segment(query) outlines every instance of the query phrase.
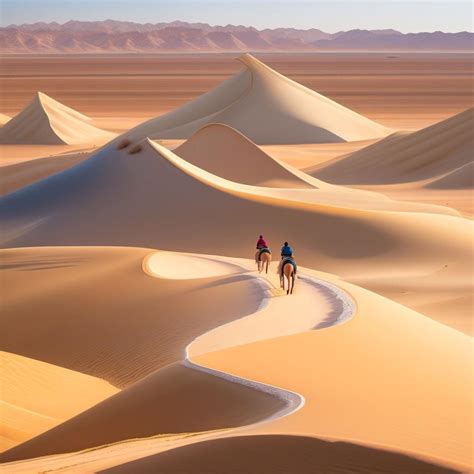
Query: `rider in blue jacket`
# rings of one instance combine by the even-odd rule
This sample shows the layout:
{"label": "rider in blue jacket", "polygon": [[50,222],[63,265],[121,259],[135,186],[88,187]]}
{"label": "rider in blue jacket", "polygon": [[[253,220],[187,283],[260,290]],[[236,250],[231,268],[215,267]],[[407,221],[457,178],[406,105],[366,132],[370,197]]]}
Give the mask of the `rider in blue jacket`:
{"label": "rider in blue jacket", "polygon": [[[284,242],[284,244],[282,248],[281,249],[281,259],[279,263],[277,272],[280,276],[282,269],[282,265],[285,260],[286,259],[290,259],[294,262],[293,258],[293,250],[291,246],[289,246],[288,242]],[[295,262],[293,264],[296,270]]]}
{"label": "rider in blue jacket", "polygon": [[287,258],[292,258],[293,254],[293,249],[289,246],[288,242],[284,242],[284,244],[281,250],[281,256],[282,258],[289,257]]}

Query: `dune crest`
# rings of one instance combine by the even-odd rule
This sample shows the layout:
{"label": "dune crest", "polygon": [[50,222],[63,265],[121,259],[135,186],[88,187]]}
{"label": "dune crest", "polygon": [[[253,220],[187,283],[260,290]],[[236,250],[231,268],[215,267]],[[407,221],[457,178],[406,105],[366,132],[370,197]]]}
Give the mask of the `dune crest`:
{"label": "dune crest", "polygon": [[147,137],[154,139],[181,139],[189,137],[200,128],[210,123],[222,123],[237,129],[257,144],[319,143],[352,141],[383,137],[392,131],[314,91],[303,86],[280,74],[249,54],[244,54],[237,59],[245,66],[244,70],[229,79],[214,89],[172,112],[145,122],[124,135],[135,140]]}
{"label": "dune crest", "polygon": [[232,181],[250,185],[274,187],[299,188],[317,188],[319,184],[318,180],[295,169],[279,160],[272,157],[266,153],[244,135],[232,127],[219,123],[211,123],[201,128],[180,146],[173,150],[174,153],[190,163],[211,173]]}
{"label": "dune crest", "polygon": [[[472,132],[474,128],[474,108],[470,108],[445,120],[413,133],[396,133],[374,144],[311,170],[307,170],[311,175],[323,180],[337,184],[391,184],[429,180],[441,177],[473,162],[474,136]],[[450,186],[456,187],[455,183],[451,182]]]}
{"label": "dune crest", "polygon": [[90,123],[90,118],[64,105],[41,92],[37,92],[36,96],[24,109],[5,124],[0,130],[0,144],[66,144],[71,145],[91,143],[104,143],[113,138],[115,134],[99,129]]}
{"label": "dune crest", "polygon": [[470,189],[474,188],[474,162],[470,162],[441,177],[436,179],[425,185],[426,188],[435,189]]}
{"label": "dune crest", "polygon": [[[447,258],[464,268],[459,257],[470,245],[470,223],[458,217],[436,214],[363,210],[348,206],[343,208],[333,194],[319,197],[320,190],[291,190],[257,187],[232,182],[211,174],[189,163],[155,142],[143,142],[141,152],[131,155],[125,150],[104,149],[91,158],[71,169],[0,198],[0,217],[2,224],[8,226],[9,234],[3,236],[2,246],[16,247],[44,245],[129,245],[212,254],[220,253],[248,257],[249,248],[254,248],[256,229],[266,229],[265,234],[273,242],[282,242],[282,231],[274,224],[284,219],[285,238],[298,242],[298,253],[307,266],[316,265],[323,270],[338,273],[357,272],[357,268],[369,266],[379,272],[383,261],[389,274],[400,268],[412,268],[414,260],[429,272],[442,268]],[[435,241],[427,239],[431,231],[446,236]],[[123,225],[123,215],[129,216],[133,225]],[[344,258],[354,259],[349,269],[344,262]],[[188,230],[196,222],[192,238]],[[352,200],[360,192],[353,189]]]}

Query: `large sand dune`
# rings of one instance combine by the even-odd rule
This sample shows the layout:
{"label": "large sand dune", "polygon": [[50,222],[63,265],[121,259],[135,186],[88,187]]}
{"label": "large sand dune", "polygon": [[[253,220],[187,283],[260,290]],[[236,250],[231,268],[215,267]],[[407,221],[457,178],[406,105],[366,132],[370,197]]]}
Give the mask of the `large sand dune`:
{"label": "large sand dune", "polygon": [[[470,383],[472,346],[469,338],[388,300],[327,275],[317,274],[301,268],[302,273],[322,278],[350,293],[357,303],[357,313],[354,318],[339,326],[254,342],[192,357],[193,362],[234,375],[293,390],[305,397],[305,405],[290,416],[231,430],[213,432],[193,437],[186,436],[174,441],[146,440],[101,447],[67,456],[47,457],[7,465],[14,473],[48,468],[97,471],[111,466],[124,465],[111,472],[220,472],[229,449],[246,447],[242,434],[251,444],[242,454],[237,465],[251,472],[270,472],[265,454],[278,449],[281,464],[299,472],[314,472],[316,465],[333,474],[342,464],[348,473],[363,471],[449,473],[466,471],[471,463],[471,438],[465,415],[469,410],[472,394]],[[189,373],[178,366],[169,366],[61,426],[7,453],[4,460],[55,452],[73,447],[80,448],[88,441],[98,443],[104,442],[105,427],[113,426],[108,435],[118,436],[125,427],[138,434],[148,429],[146,421],[153,420],[185,429],[195,422],[194,429],[212,425],[225,410],[224,420],[239,425],[243,419],[237,409],[239,397],[244,397],[242,406],[261,414],[257,396],[248,398],[240,385],[227,386],[220,380]],[[200,404],[196,414],[191,408],[189,397],[195,388]],[[232,342],[234,332],[230,331],[219,340],[223,346]],[[314,458],[315,451],[327,456],[327,464]],[[232,323],[237,331],[246,326],[244,319]],[[214,394],[219,397],[210,407],[205,401]],[[170,382],[160,386],[152,382],[162,377]],[[217,465],[210,462],[209,453],[216,453]],[[294,313],[288,312],[287,323],[292,324]],[[158,406],[166,406],[166,412],[149,407]],[[345,441],[334,445],[326,440]],[[150,413],[144,420],[142,409]],[[265,318],[271,326],[271,313]],[[208,420],[205,414],[208,409],[212,415]],[[261,327],[257,334],[265,337]],[[126,462],[141,459],[132,465]],[[83,436],[93,427],[87,438]],[[443,416],[438,415],[442,405]],[[301,456],[292,460],[292,454]]]}
{"label": "large sand dune", "polygon": [[220,124],[210,124],[200,129],[181,145],[173,150],[175,154],[187,161],[218,176],[240,183],[259,186],[297,188],[307,188],[318,187],[319,181],[291,167],[265,153],[254,143],[238,131],[226,125]]}
{"label": "large sand dune", "polygon": [[[142,271],[142,261],[149,252],[145,249],[95,248],[47,248],[10,249],[0,252],[3,266],[2,330],[0,334],[0,346],[7,351],[103,379],[118,387],[126,387],[165,365],[181,360],[185,346],[194,338],[218,324],[252,313],[260,303],[260,289],[254,287],[245,275],[228,275],[197,280],[172,280],[151,278]],[[16,331],[17,326],[34,327],[34,331]],[[236,311],[226,311],[230,303]],[[245,300],[240,302],[242,293],[246,295]],[[92,297],[99,289],[100,296]],[[187,298],[178,298],[182,294],[187,294]],[[212,308],[207,307],[210,300],[213,304]],[[69,308],[66,317],[63,310]]]}
{"label": "large sand dune", "polygon": [[344,324],[319,331],[313,331],[234,347],[196,357],[195,361],[206,366],[241,376],[285,387],[303,395],[306,401],[305,405],[293,415],[247,431],[255,434],[294,433],[377,446],[433,460],[437,463],[460,467],[464,473],[472,466],[472,430],[465,416],[472,411],[472,338],[444,326],[387,299],[325,275],[325,279],[334,282],[353,297],[357,303],[357,315]]}
{"label": "large sand dune", "polygon": [[[300,308],[301,318],[294,319],[290,310],[292,301],[285,298],[270,298],[265,284],[253,275],[234,276],[236,271],[246,273],[255,266],[247,261],[241,264],[239,260],[158,252],[150,256],[142,249],[36,249],[42,260],[34,263],[31,248],[4,252],[3,258],[10,269],[8,310],[5,324],[12,337],[2,342],[20,352],[36,350],[43,359],[62,358],[64,364],[71,360],[87,358],[93,354],[103,368],[94,370],[107,378],[119,371],[123,374],[140,371],[142,378],[118,394],[93,407],[66,423],[6,454],[4,460],[78,450],[131,438],[150,436],[158,434],[200,431],[241,425],[272,416],[284,406],[284,402],[275,396],[224,380],[178,364],[170,365],[145,377],[144,365],[160,369],[163,357],[170,361],[185,357],[184,345],[188,344],[190,353],[201,353],[216,347],[216,340],[225,347],[264,337],[274,337],[311,328],[319,323],[334,324],[341,309],[325,302],[328,298],[334,304],[335,297],[324,291],[324,287],[303,283],[293,302]],[[84,299],[91,273],[105,267],[92,285],[107,295],[109,287],[115,287],[109,267],[123,276],[124,261],[135,271],[126,273],[127,302],[136,291],[144,300],[139,318],[126,318],[131,306],[121,311],[111,305],[91,311]],[[20,332],[10,327],[11,321],[22,321],[22,326],[32,322],[31,314],[21,309],[19,292],[14,282],[19,281],[24,270],[32,266],[40,273],[30,276],[29,285],[37,287],[42,273],[49,274],[49,282],[43,285],[42,292],[27,296],[32,305],[41,308],[42,326],[28,341],[22,341]],[[68,281],[75,273],[81,276],[72,288],[63,288],[65,298],[72,302],[82,317],[80,328],[68,322],[61,323],[60,304],[55,310],[55,293],[47,290],[59,279]],[[177,303],[167,306],[165,300],[157,297],[157,289],[164,286],[181,295],[191,292],[187,299],[192,303],[187,322]],[[54,348],[39,343],[54,339],[54,329],[57,325],[66,343]],[[221,332],[212,331],[206,339],[196,332],[205,329],[205,323],[222,326]],[[73,366],[90,373],[90,364],[78,360]],[[255,312],[239,321],[235,330],[231,329],[233,319],[244,317],[252,306]],[[175,268],[170,281],[163,280],[163,274],[172,264]],[[97,335],[97,339],[77,337],[78,331]],[[144,333],[139,329],[144,326],[153,345],[148,345]],[[153,326],[145,317],[156,310]],[[226,304],[231,304],[234,309],[222,315]],[[223,278],[208,277],[217,269]],[[106,326],[111,324],[117,328],[107,335]],[[130,339],[141,341],[139,347],[129,343]],[[190,345],[192,333],[200,336]],[[175,281],[178,272],[185,281],[181,282]],[[74,263],[73,269],[65,266],[65,262]],[[42,269],[47,259],[51,268]],[[100,348],[96,347],[98,338],[103,341]],[[133,287],[133,282],[140,286],[140,291]],[[143,269],[140,255],[144,256]]]}
{"label": "large sand dune", "polygon": [[238,130],[258,144],[340,142],[376,138],[386,136],[390,130],[291,80],[273,70],[249,54],[244,54],[239,59],[244,65],[245,69],[210,91],[191,102],[171,112],[142,124],[126,133],[126,137],[136,140],[148,137],[155,139],[178,139],[187,138],[204,125],[211,123],[223,123]]}
{"label": "large sand dune", "polygon": [[[426,182],[442,177],[457,170],[473,161],[474,137],[472,131],[474,127],[474,109],[472,108],[429,127],[413,133],[396,133],[374,144],[346,156],[318,166],[312,170],[308,170],[312,175],[328,182],[342,184],[387,184],[419,181]],[[443,184],[451,188],[465,187],[467,180],[465,176],[471,169],[465,168],[462,172],[456,173]]]}
{"label": "large sand dune", "polygon": [[67,144],[71,145],[87,143],[103,143],[113,138],[115,134],[100,129],[91,124],[88,117],[60,103],[39,91],[32,101],[18,114],[6,123],[0,130],[0,143],[5,144]]}
{"label": "large sand dune", "polygon": [[[275,246],[286,239],[298,243],[297,251],[302,263],[337,273],[356,274],[363,269],[392,274],[414,268],[421,272],[441,271],[449,263],[449,271],[457,269],[462,276],[468,267],[463,256],[470,247],[471,222],[453,216],[412,212],[381,211],[358,210],[342,205],[331,195],[319,203],[312,190],[289,190],[241,185],[210,174],[186,162],[165,148],[150,141],[139,154],[130,155],[124,150],[103,150],[90,159],[70,169],[4,197],[0,200],[0,217],[7,230],[3,235],[2,246],[7,247],[46,245],[130,245],[198,252],[248,256],[256,234],[264,233]],[[351,266],[346,265],[346,258],[351,259]],[[426,238],[437,234],[438,239]]]}

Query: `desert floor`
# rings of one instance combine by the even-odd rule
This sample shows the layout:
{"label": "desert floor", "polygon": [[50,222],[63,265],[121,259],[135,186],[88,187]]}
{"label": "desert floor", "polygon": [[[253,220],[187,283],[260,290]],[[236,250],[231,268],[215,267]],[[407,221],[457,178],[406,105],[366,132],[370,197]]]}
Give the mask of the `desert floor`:
{"label": "desert floor", "polygon": [[[240,69],[234,55],[205,54],[193,55],[166,55],[64,56],[2,56],[3,70],[0,83],[3,91],[0,107],[2,113],[12,115],[24,107],[34,93],[39,90],[99,121],[103,128],[122,131],[147,119],[169,111],[209,90]],[[418,129],[466,109],[473,105],[471,76],[473,64],[472,54],[422,54],[392,53],[370,54],[325,53],[320,55],[304,54],[262,54],[257,56],[271,67],[294,80],[380,123],[398,129]]]}
{"label": "desert floor", "polygon": [[[472,387],[473,286],[472,237],[474,211],[472,173],[473,126],[472,55],[462,54],[261,54],[258,59],[285,76],[384,126],[375,124],[310,95],[249,56],[239,63],[232,54],[27,56],[2,56],[0,113],[11,117],[23,110],[21,118],[0,137],[0,288],[3,294],[0,337],[2,386],[0,404],[0,459],[6,472],[219,473],[459,473],[473,470]],[[278,115],[301,118],[310,109],[325,111],[332,128],[364,137],[336,143],[297,143],[281,125],[271,141],[250,140],[232,123],[242,123],[264,136]],[[278,249],[286,239],[295,247],[298,269],[293,296],[281,290],[277,272]],[[162,128],[159,117],[211,90],[236,73],[237,80],[225,90],[171,117],[172,126]],[[257,234],[264,233],[274,252],[268,273],[257,273],[253,256]],[[231,95],[244,84],[243,65],[252,73],[251,92],[262,116],[248,120],[249,103]],[[220,124],[213,123],[212,114],[228,98]],[[372,130],[387,130],[375,138],[364,136]]]}

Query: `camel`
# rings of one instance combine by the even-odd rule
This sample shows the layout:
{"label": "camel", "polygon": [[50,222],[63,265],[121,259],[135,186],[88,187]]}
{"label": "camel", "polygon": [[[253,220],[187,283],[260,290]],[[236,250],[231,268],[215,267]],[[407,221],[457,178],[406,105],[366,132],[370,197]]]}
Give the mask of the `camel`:
{"label": "camel", "polygon": [[259,273],[261,273],[265,267],[265,272],[268,274],[269,265],[271,261],[272,255],[271,257],[271,253],[268,249],[268,251],[262,252],[258,252],[257,260],[257,264]]}
{"label": "camel", "polygon": [[283,267],[281,271],[280,276],[281,287],[285,290],[285,276],[288,283],[287,295],[293,293],[294,286],[295,282],[296,274],[295,268],[291,261],[287,261],[283,263]]}

